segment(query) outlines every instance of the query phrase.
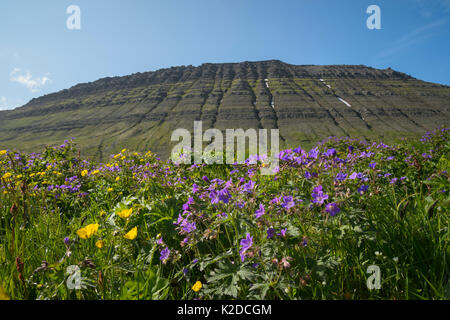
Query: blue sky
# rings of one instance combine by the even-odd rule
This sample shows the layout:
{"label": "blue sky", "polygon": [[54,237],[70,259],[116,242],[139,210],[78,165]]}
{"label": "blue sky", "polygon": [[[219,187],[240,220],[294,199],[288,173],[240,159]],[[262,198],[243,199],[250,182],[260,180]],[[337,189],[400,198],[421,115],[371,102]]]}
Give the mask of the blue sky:
{"label": "blue sky", "polygon": [[[277,59],[294,64],[362,64],[378,68],[390,67],[423,80],[450,85],[450,0],[338,0],[189,0],[69,0],[45,0],[39,1],[17,0],[2,0],[0,4],[0,109],[8,109],[22,105],[34,97],[68,88],[78,83],[94,81],[102,77],[124,75],[178,65],[199,65],[206,62],[235,62]],[[365,24],[369,15],[365,12],[369,5],[378,5],[381,10],[381,30],[369,30]],[[72,4],[81,8],[81,30],[69,30],[65,24],[70,15],[65,11]]]}

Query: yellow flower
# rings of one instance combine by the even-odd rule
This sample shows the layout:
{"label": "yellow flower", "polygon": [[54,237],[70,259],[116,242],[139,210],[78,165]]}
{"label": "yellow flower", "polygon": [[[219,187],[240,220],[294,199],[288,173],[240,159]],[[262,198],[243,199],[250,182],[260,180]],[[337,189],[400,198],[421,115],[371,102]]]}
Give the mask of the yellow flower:
{"label": "yellow flower", "polygon": [[121,160],[125,160],[126,158],[126,156],[122,156],[121,159]]}
{"label": "yellow flower", "polygon": [[122,148],[121,153],[125,153],[127,150],[128,149],[123,149]]}
{"label": "yellow flower", "polygon": [[104,245],[104,241],[102,240],[98,240],[95,245],[96,245],[97,248],[101,249]]}
{"label": "yellow flower", "polygon": [[118,177],[116,177],[115,181],[119,181],[120,179],[119,175]]}
{"label": "yellow flower", "polygon": [[127,234],[124,235],[124,236],[126,239],[133,240],[137,237],[137,227],[132,228]]}
{"label": "yellow flower", "polygon": [[9,296],[6,293],[1,285],[0,286],[0,300],[10,300]]}
{"label": "yellow flower", "polygon": [[7,152],[7,150],[1,150],[0,152],[0,156],[5,155]]}
{"label": "yellow flower", "polygon": [[130,216],[132,212],[132,208],[128,209],[125,209],[118,212],[117,213],[118,216],[124,219],[126,219]]}
{"label": "yellow flower", "polygon": [[109,188],[108,187],[107,192],[112,192],[113,190],[113,188]]}
{"label": "yellow flower", "polygon": [[122,155],[118,154],[117,154],[112,158],[116,159],[120,157]]}
{"label": "yellow flower", "polygon": [[100,216],[103,216],[107,213],[103,210],[100,211]]}
{"label": "yellow flower", "polygon": [[82,177],[86,176],[88,174],[88,170],[83,170],[81,173]]}
{"label": "yellow flower", "polygon": [[11,173],[8,172],[6,173],[2,176],[3,177],[1,178],[6,180],[10,178],[11,177]]}
{"label": "yellow flower", "polygon": [[90,173],[93,175],[95,175],[99,173],[100,171],[99,170],[95,170]]}
{"label": "yellow flower", "polygon": [[77,233],[78,236],[83,239],[87,239],[89,238],[98,231],[99,224],[91,224],[87,226],[78,230]]}
{"label": "yellow flower", "polygon": [[202,287],[202,283],[199,281],[198,281],[193,285],[192,289],[193,291],[198,292]]}

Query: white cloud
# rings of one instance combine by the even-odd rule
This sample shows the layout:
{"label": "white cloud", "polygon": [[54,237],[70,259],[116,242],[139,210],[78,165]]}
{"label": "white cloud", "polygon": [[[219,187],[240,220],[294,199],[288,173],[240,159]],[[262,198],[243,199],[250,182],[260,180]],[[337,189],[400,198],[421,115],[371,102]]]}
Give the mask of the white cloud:
{"label": "white cloud", "polygon": [[11,110],[24,104],[24,103],[23,99],[15,99],[15,102],[11,101],[11,99],[8,99],[4,96],[0,96],[0,111],[5,110]]}
{"label": "white cloud", "polygon": [[12,109],[15,107],[13,106],[8,105],[8,102],[6,97],[2,96],[0,96],[0,111],[3,110],[7,110]]}
{"label": "white cloud", "polygon": [[25,86],[32,92],[38,92],[40,88],[41,88],[47,83],[51,81],[47,74],[41,77],[35,77],[34,79],[29,70],[25,71],[23,71],[19,68],[14,68],[12,72],[10,74],[10,81],[15,82],[16,82]]}

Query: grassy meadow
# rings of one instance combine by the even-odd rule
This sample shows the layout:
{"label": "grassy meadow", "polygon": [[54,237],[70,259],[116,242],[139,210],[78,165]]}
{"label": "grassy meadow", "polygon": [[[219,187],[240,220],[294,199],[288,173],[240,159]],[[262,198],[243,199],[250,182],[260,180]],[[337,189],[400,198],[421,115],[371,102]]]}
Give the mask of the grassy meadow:
{"label": "grassy meadow", "polygon": [[[280,163],[272,176],[259,173],[263,162],[229,165],[185,165],[160,160],[151,152],[139,153],[124,149],[105,163],[94,163],[80,157],[75,140],[66,141],[60,146],[48,147],[40,153],[25,154],[10,150],[0,150],[0,299],[305,299],[450,299],[449,262],[449,207],[450,131],[444,127],[424,135],[422,139],[404,141],[395,145],[387,145],[379,141],[369,143],[355,139],[329,137],[310,150],[290,149],[279,152]],[[380,271],[380,287],[368,289],[369,266],[378,266]]]}

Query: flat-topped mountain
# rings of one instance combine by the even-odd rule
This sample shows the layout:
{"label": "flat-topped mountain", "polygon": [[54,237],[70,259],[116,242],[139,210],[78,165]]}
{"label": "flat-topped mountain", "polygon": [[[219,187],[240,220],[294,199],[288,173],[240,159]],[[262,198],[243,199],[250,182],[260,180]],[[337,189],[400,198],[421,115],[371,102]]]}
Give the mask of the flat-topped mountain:
{"label": "flat-topped mountain", "polygon": [[43,145],[60,143],[67,138],[75,137],[84,154],[105,160],[107,156],[123,148],[135,150],[150,150],[167,158],[174,144],[170,142],[171,132],[178,128],[193,129],[194,120],[203,120],[203,130],[213,127],[223,130],[229,128],[280,128],[281,146],[309,146],[321,139],[331,135],[356,137],[369,139],[380,138],[388,142],[397,138],[419,135],[440,125],[448,126],[450,122],[450,87],[442,85],[425,82],[389,68],[382,70],[360,65],[336,65],[326,66],[304,65],[291,65],[275,60],[268,61],[233,63],[207,63],[197,67],[191,66],[174,67],[120,77],[105,78],[89,83],[79,84],[71,88],[37,98],[14,110],[0,112],[0,149],[13,148],[25,151],[40,151]]}

